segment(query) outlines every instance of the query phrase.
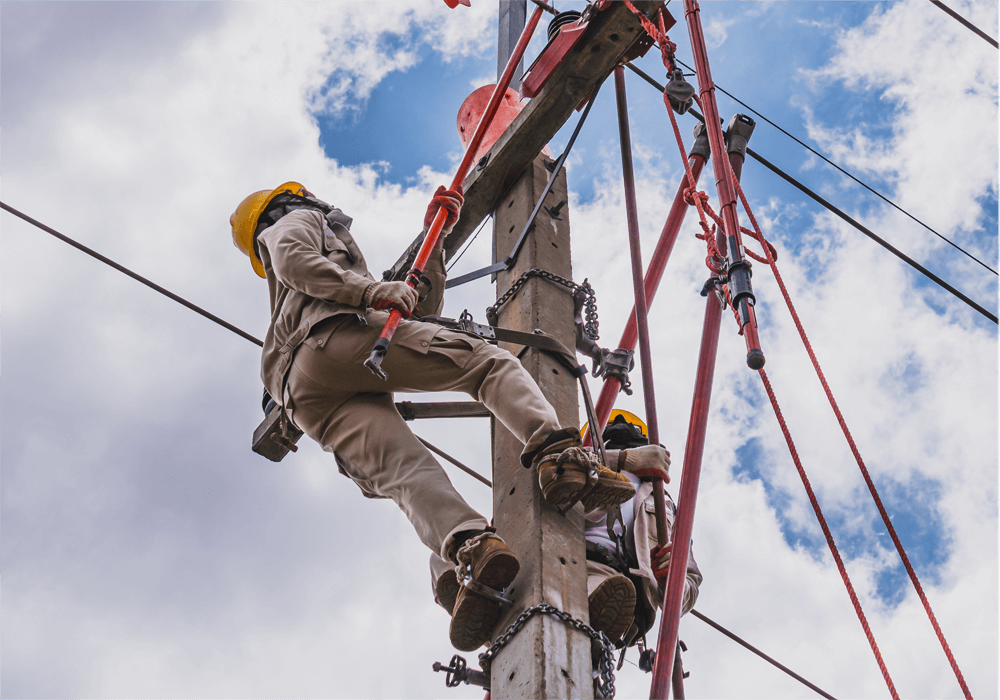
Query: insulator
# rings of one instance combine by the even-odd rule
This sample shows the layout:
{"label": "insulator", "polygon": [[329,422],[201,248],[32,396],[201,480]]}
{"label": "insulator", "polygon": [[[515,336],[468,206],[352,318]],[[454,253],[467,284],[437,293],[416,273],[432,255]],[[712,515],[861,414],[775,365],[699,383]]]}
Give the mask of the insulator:
{"label": "insulator", "polygon": [[577,11],[566,11],[558,14],[552,19],[547,28],[547,37],[550,42],[557,35],[562,26],[577,22],[583,14]]}

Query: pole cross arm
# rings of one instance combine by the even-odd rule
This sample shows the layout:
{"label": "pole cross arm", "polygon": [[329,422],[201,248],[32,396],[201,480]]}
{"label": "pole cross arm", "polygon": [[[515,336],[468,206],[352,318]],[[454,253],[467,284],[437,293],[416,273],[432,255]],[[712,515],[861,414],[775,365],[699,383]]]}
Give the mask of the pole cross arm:
{"label": "pole cross arm", "polygon": [[[465,197],[460,218],[444,242],[446,259],[450,260],[494,208],[495,204],[594,89],[626,55],[633,43],[646,35],[638,20],[623,3],[613,2],[590,20],[586,34],[555,70],[540,93],[532,98],[487,153],[485,165],[473,169],[463,182]],[[636,0],[633,4],[643,12],[652,11],[663,5],[662,0]]]}

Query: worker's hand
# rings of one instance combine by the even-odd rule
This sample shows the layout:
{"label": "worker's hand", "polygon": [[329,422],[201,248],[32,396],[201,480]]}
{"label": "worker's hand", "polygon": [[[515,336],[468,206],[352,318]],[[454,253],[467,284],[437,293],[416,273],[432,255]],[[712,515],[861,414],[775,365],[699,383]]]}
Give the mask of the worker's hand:
{"label": "worker's hand", "polygon": [[654,577],[659,581],[666,578],[671,554],[672,543],[661,546],[654,546],[651,550],[651,561]]}
{"label": "worker's hand", "polygon": [[443,207],[448,213],[442,232],[442,237],[451,232],[460,215],[461,209],[464,202],[464,198],[461,186],[454,190],[446,190],[444,186],[439,186],[434,195],[427,209],[424,220],[424,230],[429,229],[439,209]]}
{"label": "worker's hand", "polygon": [[393,308],[399,310],[407,318],[418,302],[418,292],[404,282],[395,281],[393,282],[375,282],[365,293],[365,301],[368,306],[377,309],[384,309]]}
{"label": "worker's hand", "polygon": [[665,483],[669,483],[670,479],[669,475],[670,459],[669,452],[659,445],[645,445],[640,447],[625,449],[626,456],[621,468],[639,477],[661,478]]}

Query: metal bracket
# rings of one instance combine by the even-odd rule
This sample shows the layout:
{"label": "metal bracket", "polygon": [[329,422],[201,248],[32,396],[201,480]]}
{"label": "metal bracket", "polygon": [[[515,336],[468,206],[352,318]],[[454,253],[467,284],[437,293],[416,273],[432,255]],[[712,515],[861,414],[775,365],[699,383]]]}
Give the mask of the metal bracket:
{"label": "metal bracket", "polygon": [[478,335],[489,341],[496,342],[496,334],[494,330],[491,326],[475,323],[472,315],[466,308],[459,317],[457,321],[457,329]]}
{"label": "metal bracket", "polygon": [[473,578],[470,565],[466,565],[465,569],[456,569],[460,584],[472,592],[498,602],[503,606],[513,606],[513,601],[502,594],[506,591],[499,591],[483,584]]}
{"label": "metal bracket", "polygon": [[628,350],[620,348],[615,350],[599,348],[600,352],[599,358],[593,358],[592,376],[604,379],[613,378],[619,381],[621,391],[628,395],[633,393],[628,372],[634,368],[634,350]]}

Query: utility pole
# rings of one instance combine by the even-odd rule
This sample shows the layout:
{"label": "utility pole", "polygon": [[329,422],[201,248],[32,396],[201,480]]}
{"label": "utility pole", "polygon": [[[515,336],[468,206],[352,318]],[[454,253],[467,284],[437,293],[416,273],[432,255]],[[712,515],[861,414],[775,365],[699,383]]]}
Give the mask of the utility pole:
{"label": "utility pole", "polygon": [[[497,631],[501,633],[522,609],[545,602],[589,624],[582,508],[579,504],[564,516],[542,499],[535,470],[522,468],[518,459],[524,445],[493,419],[494,520],[499,532],[519,557],[522,566],[510,593],[516,604],[501,620]],[[505,647],[492,663],[491,698],[593,698],[591,639],[553,616],[536,615]],[[545,204],[553,208],[564,202],[555,217],[543,208],[512,270],[498,273],[497,290],[500,295],[526,271],[536,267],[566,278],[572,277],[565,169],[561,170]],[[530,333],[538,327],[570,348],[575,345],[573,290],[533,276],[499,312],[500,326]],[[549,176],[544,156],[537,156],[499,203],[494,215],[496,246],[505,255],[513,246]],[[576,380],[553,356],[530,347],[519,357],[565,425],[576,425],[579,417]],[[517,354],[521,346],[511,346],[507,348]]]}
{"label": "utility pole", "polygon": [[[535,471],[523,468],[518,461],[523,445],[493,418],[494,519],[499,532],[521,559],[521,570],[510,591],[517,604],[501,618],[498,634],[524,609],[539,603],[547,603],[589,623],[582,510],[579,505],[563,516],[542,499]],[[500,700],[511,698],[593,698],[592,667],[589,638],[554,617],[536,614],[494,659],[491,668],[491,697]],[[544,204],[557,214],[541,211],[513,269],[497,275],[498,298],[527,270],[538,268],[572,280],[566,169],[561,170]],[[526,332],[541,329],[570,348],[575,344],[573,291],[534,276],[499,312],[500,326]],[[544,156],[536,156],[498,203],[494,213],[494,260],[510,253],[550,175]],[[530,347],[519,356],[565,425],[575,425],[579,416],[576,381],[562,365],[550,355]],[[526,0],[503,0],[500,4],[498,66],[504,67],[525,21]],[[510,351],[518,353],[521,347],[511,346]]]}
{"label": "utility pole", "polygon": [[[527,0],[499,0],[498,46],[498,77],[503,73],[513,49],[517,42],[525,26]],[[524,67],[524,62],[522,57],[509,87],[515,90],[519,88]]]}

